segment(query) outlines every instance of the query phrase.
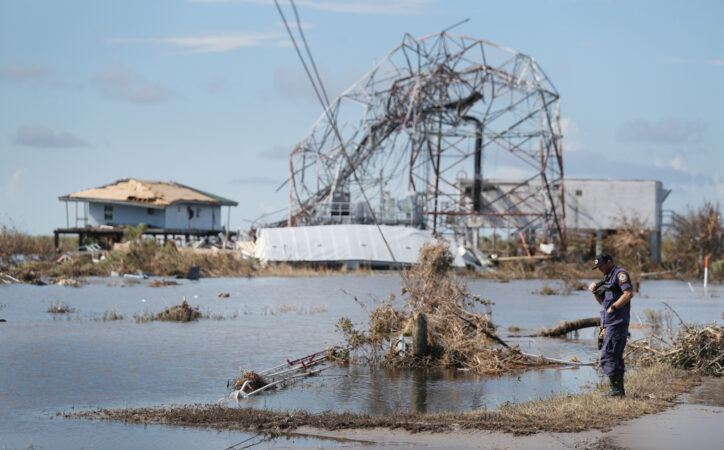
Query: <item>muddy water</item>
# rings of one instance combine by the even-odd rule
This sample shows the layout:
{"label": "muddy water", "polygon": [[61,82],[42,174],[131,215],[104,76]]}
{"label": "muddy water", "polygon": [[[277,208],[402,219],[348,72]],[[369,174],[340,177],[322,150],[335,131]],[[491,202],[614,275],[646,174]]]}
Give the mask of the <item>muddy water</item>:
{"label": "muddy water", "polygon": [[[129,283],[119,279],[93,279],[81,288],[17,285],[0,287],[0,328],[0,446],[23,449],[30,444],[47,448],[99,447],[104,448],[173,448],[226,447],[242,441],[251,435],[158,426],[145,427],[54,418],[56,413],[76,409],[132,407],[175,404],[227,402],[226,380],[238,374],[239,368],[261,370],[340,342],[333,326],[342,314],[359,323],[388,294],[399,292],[400,280],[393,274],[360,277],[208,279],[165,288],[151,288],[148,281]],[[304,409],[314,411],[351,411],[376,413],[406,410],[429,412],[493,408],[505,402],[519,402],[563,392],[576,392],[600,380],[596,370],[588,366],[575,369],[549,369],[502,377],[481,377],[454,371],[390,371],[353,367],[335,369],[288,389],[240,402],[241,406],[276,409]],[[530,352],[558,358],[591,361],[596,358],[593,330],[585,330],[570,339],[537,339],[517,337],[563,321],[595,316],[598,306],[587,292],[575,292],[569,295],[545,296],[534,294],[545,284],[556,288],[559,283],[534,280],[503,283],[477,280],[467,282],[471,291],[494,301],[493,318],[505,339]],[[663,310],[663,300],[673,307],[686,322],[722,322],[724,288],[714,285],[705,296],[701,289],[679,281],[644,282],[633,304],[643,320],[645,309]],[[160,311],[185,299],[208,315],[222,320],[209,319],[187,324],[153,322],[135,324],[132,315]],[[275,444],[294,446],[346,445],[298,437]],[[52,302],[61,301],[74,309],[70,314],[54,315],[46,312]],[[125,320],[102,321],[103,314],[112,311],[125,316]],[[505,331],[513,325],[522,329],[517,334]],[[229,297],[217,296],[228,291]]]}

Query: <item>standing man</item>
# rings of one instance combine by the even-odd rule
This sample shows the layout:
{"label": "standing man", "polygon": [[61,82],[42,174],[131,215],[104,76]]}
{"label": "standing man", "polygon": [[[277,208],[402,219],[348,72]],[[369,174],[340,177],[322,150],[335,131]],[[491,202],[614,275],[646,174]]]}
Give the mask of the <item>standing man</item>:
{"label": "standing man", "polygon": [[597,269],[604,274],[603,285],[597,289],[597,283],[591,283],[589,289],[602,307],[601,312],[601,323],[603,338],[600,360],[600,366],[605,374],[609,377],[611,389],[606,396],[621,397],[625,396],[624,383],[624,366],[623,354],[627,339],[630,320],[630,302],[633,297],[632,283],[628,273],[623,269],[616,267],[611,256],[605,253],[597,255],[592,269]]}

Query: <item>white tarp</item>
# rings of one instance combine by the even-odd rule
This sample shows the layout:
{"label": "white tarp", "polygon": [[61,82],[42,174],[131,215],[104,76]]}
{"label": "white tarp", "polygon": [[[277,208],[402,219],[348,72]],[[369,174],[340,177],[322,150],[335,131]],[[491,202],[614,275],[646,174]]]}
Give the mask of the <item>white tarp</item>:
{"label": "white tarp", "polygon": [[[375,225],[351,224],[274,228],[267,228],[259,230],[254,256],[264,262],[317,262],[358,263],[376,265],[393,265],[394,263],[378,229]],[[410,264],[418,261],[419,251],[423,244],[434,240],[431,231],[401,226],[388,226],[382,225],[381,229],[394,254],[396,260],[403,264]],[[453,249],[452,253],[455,257],[455,265],[462,265],[462,260],[457,251]]]}

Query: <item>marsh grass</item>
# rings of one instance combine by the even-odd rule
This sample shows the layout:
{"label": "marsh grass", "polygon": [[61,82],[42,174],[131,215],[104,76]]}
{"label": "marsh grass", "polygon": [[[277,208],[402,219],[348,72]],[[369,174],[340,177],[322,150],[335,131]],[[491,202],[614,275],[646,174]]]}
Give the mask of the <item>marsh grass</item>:
{"label": "marsh grass", "polygon": [[563,293],[559,291],[559,290],[549,286],[547,283],[544,283],[540,290],[534,293],[541,295],[559,295]]}
{"label": "marsh grass", "polygon": [[53,314],[67,314],[75,312],[75,309],[60,300],[51,302],[46,312]]}
{"label": "marsh grass", "polygon": [[123,320],[124,316],[123,315],[118,313],[115,309],[109,311],[105,311],[102,317],[102,321],[105,322],[110,321]]}
{"label": "marsh grass", "polygon": [[[2,224],[0,227],[0,260],[8,263],[13,255],[36,255],[44,260],[48,260],[55,256],[54,239],[52,236],[31,236],[19,230],[12,224]],[[58,240],[61,251],[67,251],[74,250],[78,240],[70,237],[62,237]]]}
{"label": "marsh grass", "polygon": [[206,319],[219,321],[224,320],[233,320],[239,317],[239,311],[234,311],[228,314],[220,313],[214,313],[208,308],[207,311],[203,313],[201,318]]}
{"label": "marsh grass", "polygon": [[335,412],[310,413],[303,411],[281,412],[214,405],[194,405],[177,407],[122,409],[66,413],[65,417],[118,421],[130,423],[178,425],[206,428],[274,433],[288,432],[304,425],[327,430],[380,428],[403,429],[412,432],[448,432],[464,429],[502,431],[519,435],[526,435],[541,432],[578,432],[590,429],[607,429],[629,419],[660,412],[673,405],[677,396],[692,389],[701,378],[665,364],[659,364],[639,369],[626,376],[627,397],[616,399],[601,399],[600,393],[605,387],[599,386],[590,392],[572,395],[560,395],[519,404],[506,404],[497,409],[457,413],[439,413],[425,414],[405,412],[376,415]]}

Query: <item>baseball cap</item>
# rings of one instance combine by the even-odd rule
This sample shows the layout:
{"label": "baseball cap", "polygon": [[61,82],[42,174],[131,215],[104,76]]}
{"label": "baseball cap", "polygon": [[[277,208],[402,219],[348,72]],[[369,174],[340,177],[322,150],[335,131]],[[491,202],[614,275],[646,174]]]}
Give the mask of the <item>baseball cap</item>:
{"label": "baseball cap", "polygon": [[593,269],[595,269],[606,263],[608,261],[612,261],[612,257],[609,254],[605,253],[601,253],[595,257]]}

